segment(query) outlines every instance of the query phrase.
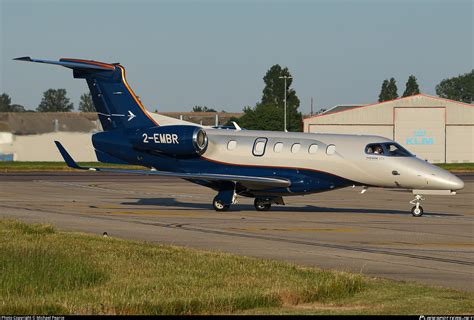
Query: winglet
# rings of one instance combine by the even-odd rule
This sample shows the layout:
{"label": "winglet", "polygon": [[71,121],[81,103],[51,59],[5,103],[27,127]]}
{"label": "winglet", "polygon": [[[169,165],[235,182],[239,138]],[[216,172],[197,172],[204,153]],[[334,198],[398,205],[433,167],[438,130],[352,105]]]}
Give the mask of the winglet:
{"label": "winglet", "polygon": [[27,61],[31,62],[32,61],[31,57],[27,56],[23,57],[20,57],[12,59],[14,60],[23,61]]}
{"label": "winglet", "polygon": [[232,121],[233,124],[235,128],[235,130],[239,131],[242,130],[240,126],[234,121]]}
{"label": "winglet", "polygon": [[61,155],[68,166],[69,167],[77,169],[88,169],[86,168],[80,167],[74,160],[62,145],[59,141],[54,141]]}

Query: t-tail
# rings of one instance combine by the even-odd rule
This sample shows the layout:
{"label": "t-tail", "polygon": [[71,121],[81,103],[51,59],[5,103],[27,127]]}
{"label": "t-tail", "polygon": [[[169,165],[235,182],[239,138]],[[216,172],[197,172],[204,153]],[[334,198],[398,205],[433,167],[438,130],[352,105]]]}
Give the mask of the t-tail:
{"label": "t-tail", "polygon": [[78,78],[86,80],[91,93],[93,102],[104,131],[144,128],[154,127],[159,125],[150,115],[127,83],[125,72],[125,68],[119,64],[111,64],[88,60],[63,58],[58,61],[35,59],[28,57],[15,58],[15,60],[60,65],[72,69],[74,78]]}

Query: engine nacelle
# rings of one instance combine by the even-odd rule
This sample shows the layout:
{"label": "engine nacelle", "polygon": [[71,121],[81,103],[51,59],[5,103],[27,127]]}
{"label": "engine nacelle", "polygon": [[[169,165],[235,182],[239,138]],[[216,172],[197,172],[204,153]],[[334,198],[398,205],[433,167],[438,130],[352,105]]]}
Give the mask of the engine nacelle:
{"label": "engine nacelle", "polygon": [[201,127],[188,125],[169,125],[137,130],[131,141],[134,147],[141,149],[160,152],[170,155],[191,156],[200,155],[205,152],[208,144],[208,140],[206,132]]}

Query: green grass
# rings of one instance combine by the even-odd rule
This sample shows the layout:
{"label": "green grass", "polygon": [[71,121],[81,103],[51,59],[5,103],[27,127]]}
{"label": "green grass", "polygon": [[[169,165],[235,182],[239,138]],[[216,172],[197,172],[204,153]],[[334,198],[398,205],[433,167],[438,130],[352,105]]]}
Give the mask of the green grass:
{"label": "green grass", "polygon": [[457,171],[460,172],[466,171],[470,172],[474,171],[474,163],[451,163],[449,164],[435,164],[438,166],[444,169],[455,172]]}
{"label": "green grass", "polygon": [[[21,172],[44,171],[78,171],[77,169],[73,169],[68,167],[64,162],[38,162],[8,161],[0,162],[0,172]],[[139,169],[146,169],[141,166],[108,164],[97,162],[79,162],[78,164],[82,166],[89,167],[105,167],[116,168]]]}
{"label": "green grass", "polygon": [[[70,168],[63,162],[35,162],[7,161],[5,162],[0,162],[0,172],[39,171],[76,171],[78,170]],[[447,170],[455,172],[470,172],[474,171],[474,163],[455,163],[451,164],[435,164],[438,166]],[[98,162],[80,162],[79,164],[83,166],[90,167],[108,167],[117,168],[140,169],[144,169],[144,167],[139,166],[107,164]]]}
{"label": "green grass", "polygon": [[441,288],[434,288],[415,284],[370,278],[357,274],[322,270],[302,267],[287,263],[159,245],[74,233],[59,232],[46,225],[31,225],[9,220],[0,220],[0,314],[223,314],[236,313],[259,314],[348,314],[472,314],[474,310],[474,294]]}

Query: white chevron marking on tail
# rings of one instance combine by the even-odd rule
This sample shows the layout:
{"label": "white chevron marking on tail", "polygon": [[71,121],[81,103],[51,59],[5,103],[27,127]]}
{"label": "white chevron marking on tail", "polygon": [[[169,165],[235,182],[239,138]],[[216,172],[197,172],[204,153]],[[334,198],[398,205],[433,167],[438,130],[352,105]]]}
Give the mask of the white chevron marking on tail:
{"label": "white chevron marking on tail", "polygon": [[134,115],[129,109],[128,114],[128,120],[126,121],[131,121],[132,119],[136,117],[136,115]]}

